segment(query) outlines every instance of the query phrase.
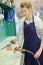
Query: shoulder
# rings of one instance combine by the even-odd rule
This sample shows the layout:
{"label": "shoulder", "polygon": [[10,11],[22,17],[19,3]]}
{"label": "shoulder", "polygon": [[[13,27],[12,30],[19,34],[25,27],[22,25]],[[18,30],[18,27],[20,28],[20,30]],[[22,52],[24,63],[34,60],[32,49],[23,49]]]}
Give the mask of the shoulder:
{"label": "shoulder", "polygon": [[23,26],[25,20],[25,16],[24,18],[20,19],[19,24],[20,27]]}
{"label": "shoulder", "polygon": [[25,17],[24,17],[20,19],[20,22],[24,22],[25,21]]}
{"label": "shoulder", "polygon": [[42,27],[43,29],[43,23],[41,19],[37,16],[34,16],[34,20],[36,27],[41,29]]}

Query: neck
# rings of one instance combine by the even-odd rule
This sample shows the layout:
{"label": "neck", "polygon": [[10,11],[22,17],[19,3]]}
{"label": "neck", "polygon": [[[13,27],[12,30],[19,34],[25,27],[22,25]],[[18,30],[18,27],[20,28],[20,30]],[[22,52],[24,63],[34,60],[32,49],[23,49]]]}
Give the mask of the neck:
{"label": "neck", "polygon": [[32,21],[32,15],[29,15],[27,18],[28,21]]}

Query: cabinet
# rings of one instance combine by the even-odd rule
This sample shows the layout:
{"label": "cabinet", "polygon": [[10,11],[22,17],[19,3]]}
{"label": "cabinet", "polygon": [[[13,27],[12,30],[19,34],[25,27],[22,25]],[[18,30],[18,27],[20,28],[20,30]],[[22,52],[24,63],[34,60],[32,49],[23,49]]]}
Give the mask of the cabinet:
{"label": "cabinet", "polygon": [[4,10],[4,20],[1,22],[3,22],[3,26],[0,26],[0,39],[1,37],[0,41],[1,41],[3,37],[4,40],[5,37],[10,36],[15,36],[16,34],[16,29],[14,16],[14,9],[11,7],[10,7],[7,5],[3,3],[0,3],[0,7]]}

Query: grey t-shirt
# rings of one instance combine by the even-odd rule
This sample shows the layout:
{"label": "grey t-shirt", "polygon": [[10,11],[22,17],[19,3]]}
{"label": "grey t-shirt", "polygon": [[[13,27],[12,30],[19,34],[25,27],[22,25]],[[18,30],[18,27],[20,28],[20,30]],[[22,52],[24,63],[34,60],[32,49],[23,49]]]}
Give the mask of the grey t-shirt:
{"label": "grey t-shirt", "polygon": [[[43,45],[43,24],[42,20],[38,17],[34,16],[34,21],[36,29],[37,34],[38,36],[41,40],[41,45]],[[17,35],[18,35],[18,42],[23,45],[24,39],[24,31],[23,33],[24,22],[24,20],[27,24],[30,24],[32,21],[29,22],[28,20],[25,21],[25,17],[21,19],[19,23],[19,31]]]}

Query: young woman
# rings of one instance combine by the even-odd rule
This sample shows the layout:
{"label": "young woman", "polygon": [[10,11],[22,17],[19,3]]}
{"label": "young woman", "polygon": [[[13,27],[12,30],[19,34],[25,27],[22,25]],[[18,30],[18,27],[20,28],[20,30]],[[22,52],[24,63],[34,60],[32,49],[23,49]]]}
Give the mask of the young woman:
{"label": "young woman", "polygon": [[[29,50],[34,53],[34,57],[39,59],[40,64],[43,65],[43,51],[42,53],[43,47],[43,37],[42,33],[43,35],[42,27],[43,29],[43,24],[40,18],[35,16],[34,16],[32,4],[29,2],[23,2],[22,4],[21,2],[21,6],[20,4],[22,12],[25,17],[20,20],[20,25],[19,32],[19,36],[18,37],[19,43],[23,43],[23,48],[27,50]],[[28,57],[28,53],[25,53],[25,65],[33,65],[31,64],[33,63],[30,64],[29,61],[30,58]],[[30,62],[31,62],[31,61],[30,60]]]}

